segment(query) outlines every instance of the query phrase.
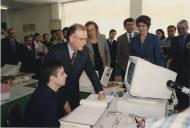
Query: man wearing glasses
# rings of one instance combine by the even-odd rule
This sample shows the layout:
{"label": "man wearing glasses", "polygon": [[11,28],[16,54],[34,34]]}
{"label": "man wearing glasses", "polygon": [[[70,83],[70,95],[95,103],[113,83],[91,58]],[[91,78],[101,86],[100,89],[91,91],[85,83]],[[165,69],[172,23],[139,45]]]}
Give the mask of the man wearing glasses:
{"label": "man wearing glasses", "polygon": [[84,47],[86,43],[87,37],[87,33],[84,26],[83,26],[79,24],[75,24],[71,26],[70,26],[68,30],[67,41],[69,42],[56,45],[48,54],[45,60],[45,61],[49,61],[53,59],[60,60],[62,61],[67,75],[66,86],[62,87],[59,91],[58,100],[59,100],[59,104],[62,108],[63,104],[61,103],[63,95],[67,94],[68,96],[69,102],[73,111],[79,104],[80,99],[79,90],[79,79],[84,69],[88,76],[91,81],[95,91],[98,95],[99,100],[103,100],[107,98],[106,97],[103,91],[102,85],[100,83],[89,57],[89,53],[88,48]]}
{"label": "man wearing glasses", "polygon": [[[178,33],[179,35],[172,39],[171,42],[171,53],[169,54],[169,58],[168,62],[170,65],[170,69],[171,69],[178,73],[177,74],[176,82],[180,84],[179,85],[189,88],[188,86],[190,85],[190,78],[189,80],[190,72],[189,74],[190,68],[190,52],[187,47],[190,41],[190,35],[188,32],[188,28],[189,28],[187,20],[180,20],[182,21],[178,22],[177,27]],[[176,92],[178,100],[177,110],[180,111],[181,111],[188,107],[189,105],[189,98],[187,95],[183,94],[178,90],[176,90]]]}

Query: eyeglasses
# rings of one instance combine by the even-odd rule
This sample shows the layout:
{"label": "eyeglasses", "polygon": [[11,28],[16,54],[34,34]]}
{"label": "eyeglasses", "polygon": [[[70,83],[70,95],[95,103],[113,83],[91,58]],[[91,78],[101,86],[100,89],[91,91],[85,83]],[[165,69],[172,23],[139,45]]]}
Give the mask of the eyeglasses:
{"label": "eyeglasses", "polygon": [[73,35],[72,34],[73,37],[81,41],[87,41],[87,38],[80,38]]}

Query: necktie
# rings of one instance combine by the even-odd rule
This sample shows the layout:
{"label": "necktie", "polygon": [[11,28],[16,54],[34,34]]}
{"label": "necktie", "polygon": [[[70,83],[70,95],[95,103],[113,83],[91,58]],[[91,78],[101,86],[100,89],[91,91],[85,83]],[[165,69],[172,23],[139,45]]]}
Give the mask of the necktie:
{"label": "necktie", "polygon": [[73,52],[73,54],[71,60],[71,64],[73,65],[75,61],[77,52]]}
{"label": "necktie", "polygon": [[129,42],[131,42],[132,34],[130,32],[129,37]]}
{"label": "necktie", "polygon": [[14,39],[11,39],[10,42],[11,42],[11,46],[13,51],[16,52],[16,48],[15,44]]}
{"label": "necktie", "polygon": [[30,45],[29,50],[32,54],[32,47]]}

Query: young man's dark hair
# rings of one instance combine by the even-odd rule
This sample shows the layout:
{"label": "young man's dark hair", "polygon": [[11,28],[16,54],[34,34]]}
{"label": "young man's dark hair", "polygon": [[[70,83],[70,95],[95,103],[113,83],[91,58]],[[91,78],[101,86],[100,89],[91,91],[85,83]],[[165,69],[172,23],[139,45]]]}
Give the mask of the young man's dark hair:
{"label": "young man's dark hair", "polygon": [[40,34],[38,33],[34,33],[33,39],[34,38],[38,36],[40,36]]}
{"label": "young man's dark hair", "polygon": [[134,22],[136,21],[132,18],[128,18],[124,20],[123,25],[125,26],[127,22]]}
{"label": "young man's dark hair", "polygon": [[111,29],[109,32],[109,33],[116,32],[116,30],[115,29]]}
{"label": "young man's dark hair", "polygon": [[167,29],[171,28],[175,28],[174,29],[176,32],[176,27],[173,25],[169,25],[167,28]]}
{"label": "young man's dark hair", "polygon": [[[35,127],[58,127],[60,126],[59,122],[60,114],[58,108],[59,105],[57,101],[57,92],[59,88],[65,85],[66,78],[67,76],[64,71],[63,64],[59,61],[53,60],[48,62],[43,65],[44,67],[42,70],[41,74],[42,78],[44,84],[40,84],[36,89],[30,98],[26,106],[24,116],[24,126]],[[70,106],[67,101],[67,96],[63,93],[64,98],[62,101],[66,110],[71,111]]]}
{"label": "young man's dark hair", "polygon": [[51,75],[56,76],[57,75],[57,71],[59,67],[60,68],[63,67],[63,63],[60,61],[55,60],[51,60],[50,62],[45,63],[43,68],[42,69],[41,74],[41,78],[44,84],[47,84],[49,81],[49,79]]}

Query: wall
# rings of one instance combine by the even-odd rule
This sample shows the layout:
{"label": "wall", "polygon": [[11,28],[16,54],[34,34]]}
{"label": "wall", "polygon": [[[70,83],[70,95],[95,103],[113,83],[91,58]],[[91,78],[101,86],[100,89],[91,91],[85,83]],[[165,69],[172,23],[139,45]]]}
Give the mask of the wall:
{"label": "wall", "polygon": [[123,21],[130,16],[130,7],[129,9],[130,4],[130,0],[89,0],[87,1],[83,1],[65,4],[63,4],[63,17],[64,21],[63,26],[69,26],[74,23],[79,23],[84,24],[88,21],[90,20],[94,21],[98,24],[100,32],[101,33],[106,34],[107,38],[110,29],[116,29],[117,33],[117,36],[125,32],[123,25]]}
{"label": "wall", "polygon": [[[188,0],[165,0],[164,2],[160,1],[150,0],[144,0],[143,2],[142,13],[147,15],[151,17],[152,21],[152,24],[150,28],[150,32],[155,33],[156,29],[161,28],[166,32],[167,30],[167,26],[172,24],[176,26],[179,21],[183,19],[186,19],[189,23],[190,21],[190,14],[189,16],[190,8],[190,1]],[[167,35],[166,33],[165,35]]]}
{"label": "wall", "polygon": [[[32,34],[36,32],[39,32],[40,34],[47,33],[45,32],[50,33],[50,20],[51,14],[50,9],[50,5],[42,5],[44,6],[39,6],[31,8],[24,9],[15,11],[8,11],[8,17],[10,25],[7,27],[12,27],[16,29],[17,33],[17,39],[21,41],[19,42],[23,42],[23,39],[24,35],[28,34]],[[24,32],[22,26],[27,24],[35,24],[35,31],[28,32]]]}

